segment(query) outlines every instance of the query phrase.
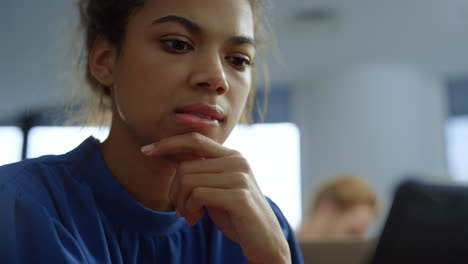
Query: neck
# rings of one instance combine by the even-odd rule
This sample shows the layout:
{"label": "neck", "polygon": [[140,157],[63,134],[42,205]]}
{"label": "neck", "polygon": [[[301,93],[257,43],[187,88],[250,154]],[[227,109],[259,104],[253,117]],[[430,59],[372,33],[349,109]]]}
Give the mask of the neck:
{"label": "neck", "polygon": [[112,174],[123,187],[133,198],[146,207],[156,211],[172,211],[173,207],[169,199],[169,192],[172,181],[175,174],[175,166],[165,159],[145,157],[141,152],[141,143],[137,142],[129,131],[121,128],[117,129],[113,120],[109,136],[101,145],[101,150],[105,161]]}

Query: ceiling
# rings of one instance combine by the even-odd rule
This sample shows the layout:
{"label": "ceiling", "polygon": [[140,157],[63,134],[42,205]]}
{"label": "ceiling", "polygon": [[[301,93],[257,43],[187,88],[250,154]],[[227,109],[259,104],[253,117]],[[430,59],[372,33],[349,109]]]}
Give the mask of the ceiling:
{"label": "ceiling", "polygon": [[[466,75],[468,71],[468,2],[463,0],[392,0],[386,1],[364,0],[301,0],[291,1],[277,0],[274,26],[278,36],[278,41],[288,77],[281,74],[284,70],[273,75],[282,78],[300,78],[308,74],[317,74],[362,63],[377,63],[400,64],[418,68],[429,73],[444,77]],[[311,16],[307,19],[297,19],[297,13],[319,13],[324,11],[328,12],[327,16]]]}

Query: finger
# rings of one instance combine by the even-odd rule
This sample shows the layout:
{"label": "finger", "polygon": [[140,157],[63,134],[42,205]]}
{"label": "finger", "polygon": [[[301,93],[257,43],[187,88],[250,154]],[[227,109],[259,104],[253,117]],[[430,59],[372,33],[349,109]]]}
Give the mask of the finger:
{"label": "finger", "polygon": [[244,157],[239,154],[235,154],[228,156],[219,158],[203,159],[186,161],[180,162],[177,168],[177,173],[181,175],[189,174],[208,173],[213,173],[236,172],[236,171],[250,173],[251,169],[249,163]]}
{"label": "finger", "polygon": [[164,155],[164,159],[165,158],[170,161],[177,165],[184,161],[197,160],[203,159],[199,157],[194,155],[191,153],[183,154],[185,153],[179,153],[181,154],[171,155]]}
{"label": "finger", "polygon": [[[196,187],[192,192],[188,199],[187,199],[185,207],[187,211],[187,215],[189,215],[197,221],[200,219],[196,218],[199,214],[200,210],[203,210],[203,207],[211,207],[224,210],[228,212],[232,215],[239,211],[246,210],[245,206],[249,203],[249,198],[248,191],[244,189],[225,189],[202,187]],[[235,210],[235,208],[240,206],[244,208],[241,210]]]}
{"label": "finger", "polygon": [[250,184],[249,175],[237,172],[238,173],[220,174],[196,174],[179,176],[177,181],[173,183],[170,193],[170,198],[174,206],[181,215],[186,216],[192,214],[186,208],[186,203],[193,190],[199,187],[223,189],[248,189]]}
{"label": "finger", "polygon": [[166,138],[152,144],[143,147],[142,152],[147,156],[163,156],[192,155],[204,158],[214,158],[227,156],[237,152],[223,146],[217,142],[199,133],[193,132],[191,133],[183,134]]}

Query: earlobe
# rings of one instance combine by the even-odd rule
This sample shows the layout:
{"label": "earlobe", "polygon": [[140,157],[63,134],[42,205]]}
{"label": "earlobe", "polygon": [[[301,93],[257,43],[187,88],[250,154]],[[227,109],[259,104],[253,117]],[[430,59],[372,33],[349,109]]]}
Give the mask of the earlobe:
{"label": "earlobe", "polygon": [[108,87],[112,87],[114,83],[113,71],[117,53],[115,46],[108,41],[104,36],[100,35],[95,39],[89,55],[89,70],[96,80],[104,86]]}

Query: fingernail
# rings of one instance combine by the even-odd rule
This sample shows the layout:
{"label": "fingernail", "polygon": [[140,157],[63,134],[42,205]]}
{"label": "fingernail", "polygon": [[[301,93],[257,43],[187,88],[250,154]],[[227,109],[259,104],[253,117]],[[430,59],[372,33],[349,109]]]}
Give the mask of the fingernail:
{"label": "fingernail", "polygon": [[150,145],[143,146],[141,149],[141,150],[143,153],[147,153],[152,152],[155,148],[153,144],[148,144]]}

